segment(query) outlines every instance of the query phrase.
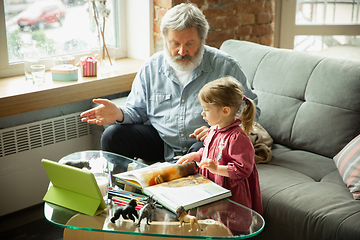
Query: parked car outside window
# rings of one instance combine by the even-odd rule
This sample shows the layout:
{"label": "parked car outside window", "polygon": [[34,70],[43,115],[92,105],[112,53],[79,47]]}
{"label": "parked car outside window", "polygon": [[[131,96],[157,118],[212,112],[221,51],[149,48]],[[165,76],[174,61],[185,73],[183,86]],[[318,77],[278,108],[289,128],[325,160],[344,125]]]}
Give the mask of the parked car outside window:
{"label": "parked car outside window", "polygon": [[66,12],[66,8],[62,1],[58,0],[45,0],[43,1],[39,1],[35,2],[29,6],[26,10],[21,13],[21,17],[19,18],[18,23],[19,27],[23,30],[27,28],[31,28],[31,30],[38,29],[43,30],[46,26],[55,23],[59,23],[61,27],[65,19]]}

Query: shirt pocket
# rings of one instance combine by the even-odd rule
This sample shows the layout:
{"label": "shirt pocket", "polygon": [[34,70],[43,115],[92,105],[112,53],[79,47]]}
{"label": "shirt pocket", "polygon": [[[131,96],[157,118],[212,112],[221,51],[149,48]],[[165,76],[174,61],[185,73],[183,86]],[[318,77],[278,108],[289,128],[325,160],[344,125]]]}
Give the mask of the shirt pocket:
{"label": "shirt pocket", "polygon": [[191,103],[191,105],[189,105],[189,109],[191,109],[191,113],[193,118],[196,119],[202,119],[201,112],[202,114],[203,109],[198,98],[199,91],[197,91],[189,97],[188,101],[192,102]]}
{"label": "shirt pocket", "polygon": [[171,109],[171,94],[169,94],[158,92],[156,92],[150,96],[149,101],[149,115],[153,116],[154,117],[164,117],[169,118]]}

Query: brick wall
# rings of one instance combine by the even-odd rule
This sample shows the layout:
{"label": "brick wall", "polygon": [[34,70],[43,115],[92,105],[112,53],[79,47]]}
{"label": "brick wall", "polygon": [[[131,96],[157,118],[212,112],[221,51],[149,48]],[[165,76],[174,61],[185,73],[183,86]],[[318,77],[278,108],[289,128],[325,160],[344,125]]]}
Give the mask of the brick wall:
{"label": "brick wall", "polygon": [[[262,44],[264,45],[273,46],[274,40],[275,1],[277,0],[192,0],[191,2],[197,5],[204,13],[209,23],[210,27],[206,43],[207,45],[219,48],[224,41],[228,39],[233,39],[244,40]],[[160,32],[160,24],[162,17],[171,7],[183,2],[187,0],[154,0],[154,42],[156,51],[162,50],[162,38]]]}

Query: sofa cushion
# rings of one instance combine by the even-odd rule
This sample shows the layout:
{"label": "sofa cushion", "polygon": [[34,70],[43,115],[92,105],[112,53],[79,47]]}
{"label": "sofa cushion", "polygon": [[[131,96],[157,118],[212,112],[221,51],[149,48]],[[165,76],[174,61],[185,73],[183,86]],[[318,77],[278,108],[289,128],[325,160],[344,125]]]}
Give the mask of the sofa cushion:
{"label": "sofa cushion", "polygon": [[258,104],[261,110],[259,122],[268,132],[273,139],[275,143],[279,143],[293,149],[308,151],[332,158],[353,138],[360,133],[360,99],[357,95],[360,91],[360,82],[358,78],[360,73],[360,64],[356,62],[337,59],[333,59],[306,53],[283,49],[278,49],[248,42],[233,40],[227,40],[221,45],[220,49],[232,55],[241,65],[259,99]]}
{"label": "sofa cushion", "polygon": [[344,182],[350,190],[353,195],[354,199],[360,199],[360,135],[355,138],[344,147],[334,158],[335,163],[342,178]]}
{"label": "sofa cushion", "polygon": [[[323,59],[313,55],[283,50],[275,50],[269,52],[260,63],[254,78],[253,85],[259,99],[259,106],[262,112],[259,121],[262,126],[267,130],[275,142],[292,148],[311,152],[332,158],[355,136],[360,132],[360,98],[355,97],[360,91],[360,84],[358,80],[360,65],[353,62],[349,62],[332,59]],[[348,93],[341,97],[341,92]]]}
{"label": "sofa cushion", "polygon": [[336,184],[343,188],[346,188],[341,180],[334,163],[332,159],[312,153],[300,150],[296,151],[278,144],[274,144],[272,149],[273,157],[269,163],[265,164],[258,164],[257,167],[259,171],[260,185],[262,193],[264,213],[268,209],[267,206],[272,198],[276,197],[278,194],[286,189],[296,189],[297,186],[311,182],[327,182],[332,184]]}
{"label": "sofa cushion", "polygon": [[[268,47],[263,45],[256,45],[256,48],[249,48],[247,44],[239,44],[239,41],[233,40],[228,40],[221,46],[220,50],[224,51],[224,52],[229,54],[240,63],[241,68],[242,68],[246,75],[251,87],[253,88],[253,80],[257,69],[264,56],[272,49]],[[251,56],[251,61],[248,61],[248,56]]]}
{"label": "sofa cushion", "polygon": [[[266,236],[271,236],[271,239],[336,239],[340,230],[351,229],[357,225],[349,220],[354,214],[360,215],[360,203],[354,200],[342,180],[332,159],[312,153],[304,151],[296,151],[284,146],[278,144],[274,144],[272,161],[266,164],[258,164],[257,167],[259,172],[260,184],[262,195],[264,213],[266,224],[265,228]],[[351,232],[342,234],[349,235],[349,239],[354,239],[354,235],[358,232],[350,231]],[[263,236],[260,234],[259,239]]]}

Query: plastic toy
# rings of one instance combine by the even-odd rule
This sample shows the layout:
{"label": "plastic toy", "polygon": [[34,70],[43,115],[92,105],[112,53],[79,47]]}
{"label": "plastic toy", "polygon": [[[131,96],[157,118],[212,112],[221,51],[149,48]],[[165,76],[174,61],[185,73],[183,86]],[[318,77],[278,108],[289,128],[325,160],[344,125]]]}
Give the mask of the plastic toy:
{"label": "plastic toy", "polygon": [[60,163],[68,165],[79,168],[81,169],[85,167],[86,168],[89,170],[91,169],[89,162],[90,161],[80,160],[66,160],[68,161],[64,161]]}
{"label": "plastic toy", "polygon": [[116,210],[114,215],[111,219],[111,223],[115,223],[116,220],[120,218],[120,216],[121,214],[124,219],[131,219],[134,223],[135,221],[134,215],[137,219],[138,218],[138,214],[136,209],[134,208],[138,205],[137,204],[135,199],[131,199],[127,205],[121,207]]}
{"label": "plastic toy", "polygon": [[196,224],[198,229],[197,228],[197,232],[200,228],[200,231],[203,231],[200,227],[198,223],[198,221],[196,217],[194,216],[188,215],[184,207],[183,206],[179,206],[176,210],[176,214],[180,222],[180,226],[178,227],[182,227],[186,223],[190,223],[190,230],[187,232],[191,232],[193,229],[194,224]]}
{"label": "plastic toy", "polygon": [[156,201],[151,197],[153,196],[149,196],[147,199],[147,203],[144,206],[140,211],[140,215],[139,220],[136,226],[138,226],[139,228],[141,220],[145,218],[148,220],[146,222],[148,226],[149,224],[150,226],[149,222],[152,222],[152,216],[154,209],[155,211],[156,205]]}

